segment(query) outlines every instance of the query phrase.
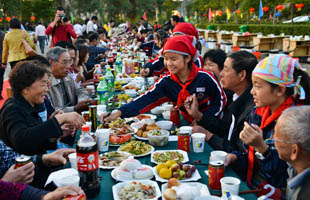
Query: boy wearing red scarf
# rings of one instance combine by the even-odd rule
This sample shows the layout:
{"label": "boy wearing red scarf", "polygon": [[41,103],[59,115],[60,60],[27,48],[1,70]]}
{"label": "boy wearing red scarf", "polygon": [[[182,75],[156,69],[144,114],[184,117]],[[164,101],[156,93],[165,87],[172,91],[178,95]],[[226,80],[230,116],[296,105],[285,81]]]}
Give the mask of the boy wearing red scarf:
{"label": "boy wearing red scarf", "polygon": [[192,62],[192,58],[195,57],[197,50],[191,43],[191,36],[177,36],[168,39],[163,49],[164,62],[171,75],[163,76],[149,91],[133,100],[132,102],[123,106],[116,112],[112,114],[104,120],[107,121],[112,121],[119,117],[125,118],[134,116],[146,112],[159,105],[165,102],[171,102],[175,105],[180,105],[185,102],[186,98],[194,94],[198,97],[199,109],[203,116],[192,116],[187,113],[185,108],[181,106],[180,111],[184,118],[190,123],[194,120],[206,119],[207,123],[205,127],[211,131],[218,129],[213,124],[214,120],[219,120],[223,109],[226,103],[226,97],[224,92],[219,83],[212,73],[207,72],[200,69]]}

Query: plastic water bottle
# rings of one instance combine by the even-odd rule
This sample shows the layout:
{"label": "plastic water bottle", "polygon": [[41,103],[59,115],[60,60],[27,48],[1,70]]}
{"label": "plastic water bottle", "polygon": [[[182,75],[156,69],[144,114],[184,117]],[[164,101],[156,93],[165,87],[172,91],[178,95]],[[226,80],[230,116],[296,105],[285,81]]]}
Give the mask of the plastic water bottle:
{"label": "plastic water bottle", "polygon": [[97,92],[99,100],[99,104],[103,105],[107,105],[108,103],[108,91],[106,82],[103,77],[100,77],[100,81],[98,86],[97,87]]}
{"label": "plastic water bottle", "polygon": [[95,67],[96,68],[94,72],[94,79],[96,80],[100,80],[98,79],[102,76],[102,72],[100,68],[101,68],[100,64],[96,64]]}
{"label": "plastic water bottle", "polygon": [[116,74],[121,74],[122,72],[122,61],[119,53],[117,56],[117,58],[115,63],[116,65]]}
{"label": "plastic water bottle", "polygon": [[109,98],[113,97],[114,95],[114,77],[111,71],[111,68],[107,68],[107,71],[105,75],[105,78],[107,86],[108,94]]}

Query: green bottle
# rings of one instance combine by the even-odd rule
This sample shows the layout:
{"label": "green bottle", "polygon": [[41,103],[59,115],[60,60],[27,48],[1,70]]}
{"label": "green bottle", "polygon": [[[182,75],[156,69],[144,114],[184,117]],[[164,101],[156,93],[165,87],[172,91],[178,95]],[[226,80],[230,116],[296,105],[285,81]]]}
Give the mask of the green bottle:
{"label": "green bottle", "polygon": [[114,95],[114,77],[111,71],[111,68],[107,68],[107,71],[105,75],[105,78],[107,86],[108,94],[109,98],[113,97]]}
{"label": "green bottle", "polygon": [[97,92],[99,99],[99,104],[106,105],[108,105],[108,90],[106,82],[103,77],[100,77],[100,81],[98,86],[97,87]]}

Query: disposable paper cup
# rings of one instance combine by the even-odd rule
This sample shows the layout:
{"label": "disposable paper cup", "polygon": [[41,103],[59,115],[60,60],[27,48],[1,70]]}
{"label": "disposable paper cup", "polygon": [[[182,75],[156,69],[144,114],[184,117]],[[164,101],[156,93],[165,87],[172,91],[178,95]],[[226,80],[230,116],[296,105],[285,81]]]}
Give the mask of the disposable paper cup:
{"label": "disposable paper cup", "polygon": [[97,129],[96,133],[96,137],[99,151],[103,152],[108,151],[109,147],[109,142],[110,130],[108,129]]}
{"label": "disposable paper cup", "polygon": [[71,168],[73,168],[77,170],[77,157],[76,153],[72,153],[68,155],[71,166]]}
{"label": "disposable paper cup", "polygon": [[77,186],[78,188],[79,184],[80,178],[78,175],[75,175],[71,176],[67,176],[60,179],[59,178],[58,184],[59,182],[59,187],[67,186],[72,185]]}
{"label": "disposable paper cup", "polygon": [[95,95],[95,89],[94,85],[89,85],[85,87],[87,88],[86,89],[88,93],[88,94],[92,96],[93,95]]}
{"label": "disposable paper cup", "polygon": [[204,151],[205,139],[205,134],[201,133],[194,133],[194,135],[193,133],[191,137],[192,139],[193,147],[193,151],[197,153],[202,152]]}
{"label": "disposable paper cup", "polygon": [[211,152],[211,156],[210,160],[219,161],[223,161],[225,163],[226,161],[227,153],[223,151],[213,151]]}
{"label": "disposable paper cup", "polygon": [[[222,194],[222,196],[229,196],[234,195],[238,196],[240,183],[240,180],[234,177],[224,177],[220,179]],[[227,194],[230,193],[230,195]]]}
{"label": "disposable paper cup", "polygon": [[106,105],[97,105],[97,115],[100,119],[100,116],[106,112]]}

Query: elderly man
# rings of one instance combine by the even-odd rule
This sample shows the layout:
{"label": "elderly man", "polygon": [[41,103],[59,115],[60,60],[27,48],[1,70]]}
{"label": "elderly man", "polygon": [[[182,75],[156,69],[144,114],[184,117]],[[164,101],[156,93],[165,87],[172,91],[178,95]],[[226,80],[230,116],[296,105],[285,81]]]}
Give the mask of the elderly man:
{"label": "elderly man", "polygon": [[73,61],[70,56],[67,50],[61,47],[55,47],[50,49],[47,53],[47,58],[51,64],[52,78],[51,88],[48,94],[51,100],[53,105],[56,109],[60,109],[66,112],[73,112],[71,111],[81,112],[88,109],[88,106],[93,102],[90,100],[86,90],[77,85],[71,76],[68,76],[69,69]]}
{"label": "elderly man", "polygon": [[310,106],[295,106],[297,107],[292,107],[284,111],[278,120],[275,129],[274,137],[275,146],[278,152],[280,159],[287,161],[291,165],[288,170],[289,177],[287,187],[287,199],[296,200],[309,199],[310,195],[310,127]]}

